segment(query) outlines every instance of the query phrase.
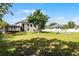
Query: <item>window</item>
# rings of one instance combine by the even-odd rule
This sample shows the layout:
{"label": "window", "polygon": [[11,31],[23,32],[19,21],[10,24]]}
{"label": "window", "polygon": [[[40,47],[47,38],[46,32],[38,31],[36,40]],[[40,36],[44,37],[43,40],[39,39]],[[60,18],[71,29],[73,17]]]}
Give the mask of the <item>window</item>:
{"label": "window", "polygon": [[29,27],[29,24],[26,25]]}
{"label": "window", "polygon": [[29,31],[29,28],[27,28],[27,31]]}
{"label": "window", "polygon": [[32,27],[32,24],[30,24],[30,27]]}
{"label": "window", "polygon": [[21,25],[24,27],[24,24]]}

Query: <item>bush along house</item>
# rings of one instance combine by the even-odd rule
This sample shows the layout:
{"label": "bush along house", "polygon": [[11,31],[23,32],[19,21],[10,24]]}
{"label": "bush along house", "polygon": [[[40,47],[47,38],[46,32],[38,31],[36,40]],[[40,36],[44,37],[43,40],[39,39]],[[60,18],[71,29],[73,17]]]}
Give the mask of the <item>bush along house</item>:
{"label": "bush along house", "polygon": [[18,22],[13,25],[6,26],[5,28],[5,32],[36,32],[37,31],[36,27],[34,27],[33,23],[28,23],[28,22],[24,20],[25,21],[22,21]]}

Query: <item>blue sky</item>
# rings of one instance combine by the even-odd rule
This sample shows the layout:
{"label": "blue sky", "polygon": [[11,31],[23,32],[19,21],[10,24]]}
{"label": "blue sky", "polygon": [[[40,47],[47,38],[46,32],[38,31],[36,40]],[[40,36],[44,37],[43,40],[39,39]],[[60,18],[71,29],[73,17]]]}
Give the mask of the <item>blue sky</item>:
{"label": "blue sky", "polygon": [[50,17],[49,22],[56,22],[60,24],[64,24],[68,22],[69,21],[73,21],[77,24],[79,24],[79,4],[77,3],[14,3],[12,8],[10,8],[11,10],[14,14],[14,16],[10,15],[11,14],[7,14],[4,16],[4,20],[11,24],[13,24],[19,21],[23,20],[37,9],[41,9],[41,11],[45,14],[46,14]]}

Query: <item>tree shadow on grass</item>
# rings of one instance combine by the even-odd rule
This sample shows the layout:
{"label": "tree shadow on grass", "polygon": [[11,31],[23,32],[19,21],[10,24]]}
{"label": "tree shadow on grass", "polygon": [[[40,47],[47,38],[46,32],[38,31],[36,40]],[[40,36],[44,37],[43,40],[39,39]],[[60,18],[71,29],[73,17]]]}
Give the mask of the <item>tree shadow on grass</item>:
{"label": "tree shadow on grass", "polygon": [[53,39],[39,38],[33,38],[29,40],[23,40],[17,41],[7,42],[7,47],[12,48],[16,48],[12,51],[8,51],[10,50],[7,51],[7,48],[6,50],[8,54],[5,55],[14,56],[35,56],[33,55],[38,56],[78,56],[79,54],[78,50],[79,52],[79,43],[75,42],[70,42],[62,41],[57,39]]}
{"label": "tree shadow on grass", "polygon": [[0,35],[0,55],[3,56],[35,56],[33,55],[38,56],[79,56],[79,42],[73,42],[69,41],[71,42],[62,41],[57,39],[53,39],[39,38],[33,38],[29,40],[25,40],[13,41],[7,41],[3,40],[3,35]]}
{"label": "tree shadow on grass", "polygon": [[0,32],[0,55],[3,56],[1,55],[6,55],[7,54],[7,50],[6,49],[7,45],[5,44],[7,44],[5,40],[5,35],[4,34]]}

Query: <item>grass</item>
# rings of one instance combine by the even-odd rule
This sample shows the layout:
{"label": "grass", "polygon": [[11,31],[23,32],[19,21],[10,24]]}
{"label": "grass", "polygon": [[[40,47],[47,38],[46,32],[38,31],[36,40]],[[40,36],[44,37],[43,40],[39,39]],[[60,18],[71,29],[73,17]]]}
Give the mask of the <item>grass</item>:
{"label": "grass", "polygon": [[[26,52],[30,53],[30,54],[34,51],[39,50],[37,49],[40,45],[41,48],[43,48],[43,45],[47,45],[45,47],[50,50],[49,47],[51,46],[48,44],[52,44],[49,42],[53,42],[52,43],[57,41],[58,42],[61,44],[57,46],[58,45],[54,45],[58,47],[51,52],[54,52],[54,50],[58,51],[57,53],[56,51],[57,55],[59,52],[59,50],[63,55],[64,51],[63,53],[62,48],[61,50],[59,46],[62,46],[64,43],[64,47],[67,46],[65,47],[69,46],[69,48],[67,48],[70,53],[71,53],[72,50],[72,53],[75,51],[79,52],[79,33],[72,33],[60,32],[62,33],[48,32],[39,33],[29,32],[19,32],[17,33],[6,33],[5,36],[6,39],[2,40],[4,41],[0,41],[1,45],[0,43],[0,52],[1,54],[0,55],[14,55],[12,54],[17,55],[21,54],[21,52],[24,52],[26,56],[27,55]],[[32,46],[28,48],[25,48],[29,46]],[[64,42],[63,43],[63,44],[60,43]],[[21,51],[18,50],[21,49]],[[78,52],[77,56],[79,54]],[[30,48],[30,52],[29,50]],[[70,48],[70,52],[69,50]],[[47,49],[46,51],[48,51]],[[73,42],[70,42],[71,41]],[[32,45],[33,44],[35,45]]]}
{"label": "grass", "polygon": [[6,34],[6,36],[7,40],[14,41],[20,40],[24,40],[38,37],[41,38],[52,39],[56,39],[54,38],[64,41],[68,41],[79,42],[79,33],[54,33],[56,32],[52,33],[48,32],[42,33],[33,33],[29,32],[25,33],[27,32],[22,33],[24,32],[20,32],[18,33],[10,34]]}

